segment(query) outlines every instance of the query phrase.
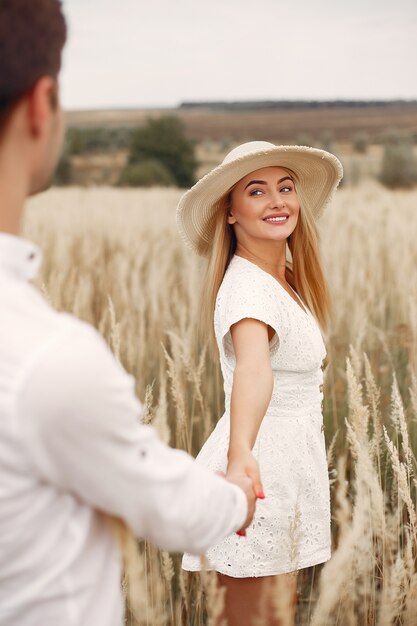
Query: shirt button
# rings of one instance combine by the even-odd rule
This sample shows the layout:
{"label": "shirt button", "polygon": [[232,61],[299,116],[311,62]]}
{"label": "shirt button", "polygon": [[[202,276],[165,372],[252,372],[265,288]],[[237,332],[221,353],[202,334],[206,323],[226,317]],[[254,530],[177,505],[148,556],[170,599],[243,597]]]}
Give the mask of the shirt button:
{"label": "shirt button", "polygon": [[323,384],[320,384],[319,388],[320,392],[323,392]]}
{"label": "shirt button", "polygon": [[31,252],[28,256],[28,260],[30,261],[34,260],[36,255],[35,256],[35,252]]}

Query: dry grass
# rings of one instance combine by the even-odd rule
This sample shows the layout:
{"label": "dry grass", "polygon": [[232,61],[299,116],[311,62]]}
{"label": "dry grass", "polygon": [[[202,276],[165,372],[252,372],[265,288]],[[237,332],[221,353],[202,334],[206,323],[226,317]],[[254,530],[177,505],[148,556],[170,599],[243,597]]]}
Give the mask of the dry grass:
{"label": "dry grass", "polygon": [[[334,553],[325,567],[300,572],[298,623],[316,626],[417,625],[416,459],[417,385],[416,375],[417,319],[417,247],[417,192],[389,192],[370,182],[355,188],[340,190],[332,208],[321,221],[322,243],[334,304],[333,325],[326,339],[328,351],[324,408],[332,488]],[[69,311],[97,326],[127,370],[136,377],[138,394],[146,401],[146,420],[154,423],[166,441],[196,453],[223,409],[219,368],[196,331],[202,263],[186,252],[177,236],[174,221],[175,205],[181,192],[174,190],[125,191],[112,189],[53,190],[32,200],[25,221],[25,234],[40,243],[46,255],[39,285],[56,308]],[[130,624],[192,625],[213,624],[223,601],[216,592],[213,575],[199,577],[181,573],[178,560],[142,542],[132,579]]]}

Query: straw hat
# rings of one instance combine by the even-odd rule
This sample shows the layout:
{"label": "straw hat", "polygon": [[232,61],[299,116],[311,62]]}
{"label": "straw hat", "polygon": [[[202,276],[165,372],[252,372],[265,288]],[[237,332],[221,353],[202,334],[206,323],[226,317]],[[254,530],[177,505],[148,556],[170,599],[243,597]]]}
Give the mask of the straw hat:
{"label": "straw hat", "polygon": [[215,216],[219,200],[241,179],[255,170],[271,166],[278,166],[289,169],[294,173],[297,193],[303,210],[309,210],[314,218],[319,218],[344,174],[340,161],[332,154],[319,149],[302,146],[276,146],[272,143],[261,141],[254,141],[240,145],[227,154],[222,163],[207,174],[182,196],[177,207],[177,224],[180,234],[186,245],[202,256],[207,254],[215,224]]}

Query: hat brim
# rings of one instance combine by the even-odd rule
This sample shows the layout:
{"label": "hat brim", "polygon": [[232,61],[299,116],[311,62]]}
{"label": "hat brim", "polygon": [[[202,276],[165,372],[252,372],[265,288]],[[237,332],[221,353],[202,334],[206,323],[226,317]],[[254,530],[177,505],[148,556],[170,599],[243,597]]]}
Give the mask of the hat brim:
{"label": "hat brim", "polygon": [[277,166],[289,169],[295,174],[295,183],[302,210],[309,210],[315,219],[319,218],[342,178],[343,170],[341,163],[334,155],[325,151],[304,146],[274,146],[269,149],[259,150],[222,163],[207,174],[182,196],[177,207],[177,224],[180,234],[186,245],[200,255],[206,255],[213,232],[214,222],[213,218],[220,199],[242,178],[254,171],[266,167]]}

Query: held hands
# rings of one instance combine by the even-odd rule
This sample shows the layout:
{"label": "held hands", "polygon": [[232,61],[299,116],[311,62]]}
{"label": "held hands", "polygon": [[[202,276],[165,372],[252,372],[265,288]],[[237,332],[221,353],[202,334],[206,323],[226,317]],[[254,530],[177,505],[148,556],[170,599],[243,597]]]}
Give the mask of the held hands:
{"label": "held hands", "polygon": [[245,535],[244,529],[248,527],[252,520],[255,510],[256,498],[265,499],[258,464],[249,449],[235,454],[229,450],[229,459],[226,476],[226,479],[242,488],[248,500],[248,515],[242,528],[237,533],[241,535]]}

